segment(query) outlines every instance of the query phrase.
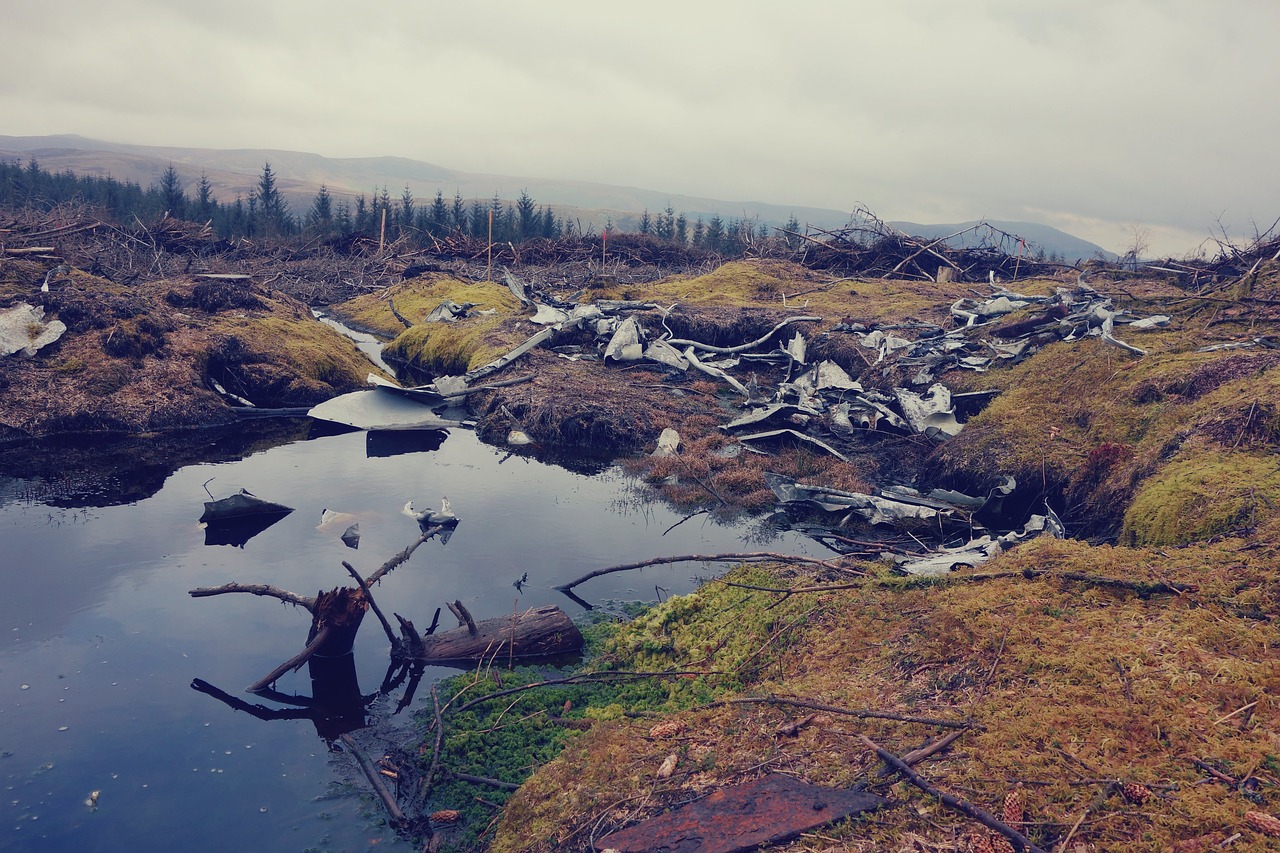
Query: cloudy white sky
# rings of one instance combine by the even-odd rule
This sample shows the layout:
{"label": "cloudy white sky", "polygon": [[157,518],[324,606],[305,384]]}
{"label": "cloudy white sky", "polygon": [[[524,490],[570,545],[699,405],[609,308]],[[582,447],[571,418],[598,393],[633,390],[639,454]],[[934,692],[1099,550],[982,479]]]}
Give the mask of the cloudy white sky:
{"label": "cloudy white sky", "polygon": [[1118,251],[1130,244],[1135,225],[1149,232],[1152,252],[1184,254],[1220,226],[1246,235],[1280,217],[1280,109],[1275,102],[1280,75],[1280,4],[1271,0],[844,0],[840,2],[517,2],[242,0],[50,0],[8,4],[0,34],[0,134],[70,134],[149,145],[289,149],[335,156],[399,155],[467,171],[624,184],[673,193],[849,210],[862,203],[884,218],[943,223],[982,217],[1043,221]]}

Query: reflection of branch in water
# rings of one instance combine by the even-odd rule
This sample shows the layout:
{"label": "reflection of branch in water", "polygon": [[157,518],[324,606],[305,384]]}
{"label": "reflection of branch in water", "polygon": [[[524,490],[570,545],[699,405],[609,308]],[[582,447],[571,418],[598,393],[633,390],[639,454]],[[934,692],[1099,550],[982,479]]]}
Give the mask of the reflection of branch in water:
{"label": "reflection of branch in water", "polygon": [[367,708],[382,692],[365,695],[360,692],[356,674],[353,653],[335,658],[313,656],[308,663],[313,696],[290,695],[265,686],[257,692],[256,696],[296,707],[284,709],[273,709],[263,705],[251,704],[229,694],[200,679],[192,680],[193,689],[214,697],[236,710],[244,711],[260,719],[308,719],[313,723],[318,734],[330,744],[341,735],[367,725]]}
{"label": "reflection of branch in water", "polygon": [[225,692],[201,679],[197,678],[191,682],[191,687],[199,692],[212,696],[235,710],[243,711],[259,719],[265,720],[284,719],[308,719],[311,715],[311,711],[299,708],[285,709],[275,709],[259,704],[252,704]]}

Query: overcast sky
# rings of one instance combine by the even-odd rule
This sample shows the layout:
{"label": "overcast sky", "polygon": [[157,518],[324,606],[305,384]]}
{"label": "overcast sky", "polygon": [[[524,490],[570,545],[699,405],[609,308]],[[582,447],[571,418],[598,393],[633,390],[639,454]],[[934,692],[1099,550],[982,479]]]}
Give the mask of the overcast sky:
{"label": "overcast sky", "polygon": [[172,146],[290,149],[344,157],[399,155],[465,171],[622,184],[681,194],[850,210],[862,203],[885,219],[944,222],[983,218],[1044,221],[1119,252],[1132,243],[1135,225],[1149,232],[1152,251],[1180,255],[1195,249],[1220,223],[1236,234],[1267,228],[1280,213],[1279,3],[1269,0],[948,0],[809,2],[524,2],[493,0],[481,3],[191,0],[50,0],[7,4],[0,36],[0,134],[74,133],[117,142]]}

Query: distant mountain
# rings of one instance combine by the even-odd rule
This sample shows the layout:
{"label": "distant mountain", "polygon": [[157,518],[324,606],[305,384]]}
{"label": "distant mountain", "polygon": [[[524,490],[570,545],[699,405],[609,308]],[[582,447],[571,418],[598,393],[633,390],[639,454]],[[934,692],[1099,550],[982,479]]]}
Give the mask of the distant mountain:
{"label": "distant mountain", "polygon": [[[106,142],[75,135],[30,137],[0,136],[0,158],[26,160],[33,157],[48,171],[112,177],[146,186],[155,185],[171,162],[191,196],[202,173],[206,175],[219,202],[232,202],[237,195],[246,198],[255,191],[264,163],[270,162],[279,188],[295,215],[305,212],[322,184],[337,198],[368,197],[385,187],[392,197],[398,199],[407,185],[418,204],[429,204],[439,190],[451,202],[456,192],[468,201],[491,199],[495,194],[511,202],[524,190],[538,203],[554,209],[558,216],[580,222],[584,230],[599,229],[609,220],[622,230],[637,230],[642,212],[658,213],[668,207],[692,220],[718,215],[725,219],[758,219],[766,225],[781,226],[793,216],[798,222],[828,229],[839,229],[851,221],[849,211],[706,198],[598,183],[461,172],[430,163],[398,157],[331,158],[309,153],[267,149],[220,149],[147,146]],[[1048,253],[1057,253],[1071,262],[1100,253],[1115,257],[1095,245],[1054,228],[1036,223],[991,221],[996,228],[1018,234]],[[962,230],[966,225],[923,225],[898,221],[890,224],[912,234],[935,239]]]}

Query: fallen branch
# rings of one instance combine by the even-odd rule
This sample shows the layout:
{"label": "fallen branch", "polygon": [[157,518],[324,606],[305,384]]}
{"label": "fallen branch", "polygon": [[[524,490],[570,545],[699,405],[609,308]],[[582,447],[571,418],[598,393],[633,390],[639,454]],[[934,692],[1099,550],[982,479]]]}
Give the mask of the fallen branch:
{"label": "fallen branch", "polygon": [[393,826],[402,827],[408,825],[408,819],[398,805],[395,798],[382,782],[382,778],[374,768],[350,734],[342,734],[340,740],[347,746],[371,784],[390,816]]}
{"label": "fallen branch", "polygon": [[342,561],[342,565],[355,580],[364,594],[369,605],[379,620],[385,632],[393,647],[397,645],[398,640],[394,633],[388,621],[377,605],[367,583],[359,574],[357,570],[346,561]]}
{"label": "fallen branch", "polygon": [[807,563],[834,570],[849,571],[831,562],[808,557],[769,552],[746,552],[708,555],[686,555],[654,558],[633,563],[619,565],[595,570],[567,583],[555,587],[558,591],[568,592],[580,584],[600,576],[649,566],[683,562],[749,562],[772,561],[788,563]]}
{"label": "fallen branch", "polygon": [[381,580],[384,576],[409,559],[418,547],[441,531],[443,527],[434,525],[425,531],[412,543],[403,550],[388,560],[377,570],[365,580],[365,584],[371,586]]}
{"label": "fallen branch", "polygon": [[508,791],[515,791],[519,789],[520,785],[486,777],[479,776],[453,771],[449,771],[449,775],[453,778],[460,781],[485,785]]}
{"label": "fallen branch", "polygon": [[897,756],[881,747],[865,736],[859,735],[860,740],[884,761],[895,769],[908,781],[928,794],[940,800],[943,804],[972,818],[988,828],[1001,834],[1017,846],[1031,853],[1048,853],[1043,849],[1034,844],[1022,834],[979,807],[937,789],[916,773],[910,766]]}

